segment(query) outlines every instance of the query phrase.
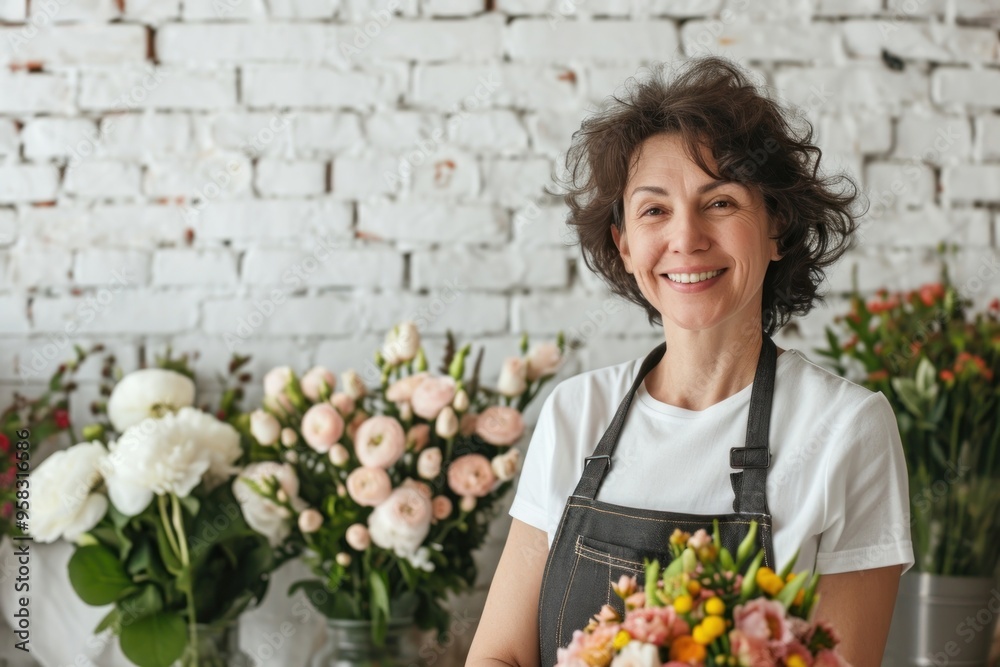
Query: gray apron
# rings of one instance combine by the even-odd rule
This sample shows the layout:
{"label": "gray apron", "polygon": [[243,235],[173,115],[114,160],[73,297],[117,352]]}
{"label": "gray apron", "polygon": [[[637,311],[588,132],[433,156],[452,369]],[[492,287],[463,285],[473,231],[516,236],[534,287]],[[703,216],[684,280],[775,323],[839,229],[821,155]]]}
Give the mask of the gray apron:
{"label": "gray apron", "polygon": [[745,446],[730,449],[730,467],[742,470],[730,475],[734,495],[733,512],[715,517],[626,507],[597,501],[597,493],[612,463],[612,457],[635,393],[646,375],[662,359],[667,343],[662,343],[647,355],[632,385],[592,455],[587,457],[580,481],[568,499],[545,566],[538,607],[541,667],[554,667],[558,648],[568,645],[574,630],[582,630],[605,603],[624,614],[624,604],[611,588],[622,575],[636,576],[642,586],[644,578],[643,558],[657,558],[664,567],[672,559],[668,541],[675,528],[692,533],[702,527],[711,534],[714,519],[718,519],[722,545],[734,554],[747,532],[751,518],[758,522],[758,547],[764,548],[764,565],[775,568],[771,519],[766,498],[766,476],[770,461],[768,438],[777,351],[770,337],[765,333],[751,392]]}

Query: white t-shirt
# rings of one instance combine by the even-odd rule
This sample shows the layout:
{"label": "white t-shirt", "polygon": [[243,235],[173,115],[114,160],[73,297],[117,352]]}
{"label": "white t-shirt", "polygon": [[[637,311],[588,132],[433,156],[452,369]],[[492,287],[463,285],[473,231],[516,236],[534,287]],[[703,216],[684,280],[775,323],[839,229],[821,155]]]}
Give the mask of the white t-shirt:
{"label": "white t-shirt", "polygon": [[[794,569],[830,574],[903,564],[905,573],[913,564],[906,464],[895,416],[886,397],[843,378],[811,362],[798,350],[790,349],[778,355],[770,428],[771,467],[767,471],[767,501],[772,516],[773,546],[779,570],[802,547]],[[597,500],[630,507],[704,515],[732,514],[734,497],[730,481],[729,448],[744,445],[752,385],[702,411],[692,411],[655,400],[640,383]],[[639,371],[643,356],[627,362],[582,373],[558,383],[544,402],[525,457],[510,516],[547,532],[550,548],[567,500],[581,477],[585,457],[591,455]]]}

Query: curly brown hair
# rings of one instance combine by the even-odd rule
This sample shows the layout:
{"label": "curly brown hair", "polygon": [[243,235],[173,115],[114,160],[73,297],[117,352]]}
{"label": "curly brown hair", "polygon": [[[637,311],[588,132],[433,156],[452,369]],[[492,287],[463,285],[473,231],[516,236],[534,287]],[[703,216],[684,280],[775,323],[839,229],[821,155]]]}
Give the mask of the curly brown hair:
{"label": "curly brown hair", "polygon": [[[713,178],[739,181],[762,196],[771,224],[776,226],[779,260],[771,262],[765,274],[762,301],[762,327],[769,336],[787,323],[793,315],[805,315],[824,297],[818,293],[827,268],[852,247],[861,214],[853,209],[862,196],[856,183],[846,174],[819,176],[820,148],[813,143],[813,125],[766,95],[739,66],[723,57],[709,56],[687,60],[672,79],[663,76],[664,62],[650,66],[652,76],[642,81],[627,79],[624,96],[612,95],[612,102],[582,122],[567,153],[563,198],[570,210],[566,223],[574,227],[586,266],[604,279],[612,292],[644,308],[651,324],[662,324],[661,314],[644,298],[633,276],[627,273],[610,229],[614,223],[621,230],[624,218],[623,197],[628,178],[639,157],[639,148],[648,137],[663,133],[677,133],[697,165]],[[711,169],[702,153],[707,147],[718,171]]]}

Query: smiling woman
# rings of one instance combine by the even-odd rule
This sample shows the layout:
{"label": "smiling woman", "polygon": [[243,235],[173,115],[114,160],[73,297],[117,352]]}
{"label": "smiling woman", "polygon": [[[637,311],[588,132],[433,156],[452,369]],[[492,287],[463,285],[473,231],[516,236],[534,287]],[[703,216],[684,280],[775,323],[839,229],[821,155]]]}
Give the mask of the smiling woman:
{"label": "smiling woman", "polygon": [[[469,656],[469,665],[554,665],[559,652],[604,604],[616,604],[612,586],[623,575],[642,575],[644,558],[668,559],[668,538],[674,530],[711,529],[717,519],[721,543],[734,550],[752,519],[761,527],[755,538],[766,566],[822,573],[817,619],[831,622],[842,634],[841,653],[855,667],[880,664],[900,575],[914,563],[908,518],[908,481],[899,433],[889,400],[811,363],[802,352],[777,348],[770,337],[794,316],[807,314],[819,300],[825,270],[851,246],[858,223],[858,188],[848,176],[822,176],[811,126],[774,101],[731,61],[710,57],[690,60],[669,78],[659,67],[581,125],[567,154],[569,225],[577,232],[585,263],[620,296],[644,308],[651,324],[662,325],[664,340],[645,357],[583,373],[559,383],[542,406],[510,513],[514,519]],[[591,655],[582,662],[604,666],[608,662]]]}

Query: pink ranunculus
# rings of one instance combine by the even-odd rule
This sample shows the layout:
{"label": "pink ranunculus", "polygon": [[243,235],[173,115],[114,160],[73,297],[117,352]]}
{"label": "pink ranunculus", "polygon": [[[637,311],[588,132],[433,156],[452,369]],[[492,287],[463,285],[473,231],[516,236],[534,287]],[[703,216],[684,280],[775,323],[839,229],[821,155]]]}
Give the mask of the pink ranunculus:
{"label": "pink ranunculus", "polygon": [[522,435],[525,427],[521,413],[514,408],[506,406],[491,406],[482,412],[478,417],[475,428],[475,433],[488,443],[498,446],[508,446],[514,444]]}
{"label": "pink ranunculus", "polygon": [[453,510],[453,502],[446,496],[439,495],[432,499],[432,506],[434,519],[438,521],[445,519],[450,516]]}
{"label": "pink ranunculus", "polygon": [[286,394],[285,389],[293,376],[293,370],[288,366],[280,366],[272,369],[266,373],[263,379],[264,391],[265,397],[274,399],[286,412],[291,411],[293,407],[290,400]]}
{"label": "pink ranunculus", "polygon": [[431,499],[433,494],[431,487],[426,483],[411,478],[407,478],[402,482],[401,487],[413,488],[429,499]]}
{"label": "pink ranunculus", "polygon": [[449,376],[432,376],[419,383],[413,391],[410,401],[414,412],[417,416],[429,420],[436,419],[438,415],[445,407],[450,405],[455,396],[457,387],[455,380]]}
{"label": "pink ranunculus", "polygon": [[345,537],[347,542],[350,547],[358,551],[363,551],[367,549],[370,544],[370,537],[368,527],[360,523],[356,523],[348,527]]}
{"label": "pink ranunculus", "polygon": [[355,400],[348,394],[344,392],[337,392],[330,397],[329,401],[345,418],[349,416],[354,412],[356,405]]}
{"label": "pink ranunculus", "polygon": [[698,529],[689,539],[687,545],[688,546],[696,550],[700,549],[707,546],[712,543],[713,539],[707,532],[705,529]]}
{"label": "pink ranunculus", "polygon": [[363,466],[385,468],[392,466],[403,454],[405,450],[405,433],[401,424],[393,417],[382,415],[378,415],[369,418],[358,428],[354,443],[357,456]]}
{"label": "pink ranunculus", "polygon": [[347,491],[351,498],[359,505],[373,507],[384,501],[392,491],[392,484],[387,472],[383,468],[365,467],[358,467],[348,475],[346,482]]}
{"label": "pink ranunculus", "polygon": [[336,385],[336,378],[334,374],[323,366],[315,366],[305,373],[300,381],[300,384],[303,394],[313,402],[319,401],[324,382],[328,390],[331,394]]}
{"label": "pink ranunculus", "polygon": [[413,393],[417,386],[430,376],[429,372],[423,371],[402,378],[395,381],[387,388],[385,396],[386,400],[396,403],[411,400]]}
{"label": "pink ranunculus", "polygon": [[624,601],[627,608],[643,608],[646,600],[646,596],[644,591],[640,591],[631,594],[626,597]]}
{"label": "pink ranunculus", "polygon": [[732,655],[736,657],[739,665],[743,667],[772,667],[776,664],[776,660],[771,651],[767,639],[751,636],[739,629],[735,629],[729,632],[729,637]]}
{"label": "pink ranunculus", "polygon": [[347,426],[347,434],[352,440],[356,439],[357,432],[360,427],[370,416],[363,410],[357,410],[354,414]]}
{"label": "pink ranunculus", "polygon": [[367,394],[367,389],[363,381],[357,373],[351,369],[341,374],[341,382],[343,389],[352,399],[357,400]]}
{"label": "pink ranunculus", "polygon": [[658,646],[663,645],[679,636],[690,633],[690,628],[687,622],[679,616],[672,606],[666,607],[651,607],[628,611],[622,624],[622,628],[630,633],[634,640],[651,643]]}
{"label": "pink ranunculus", "polygon": [[257,409],[252,412],[250,416],[250,431],[252,436],[263,446],[272,446],[278,441],[282,427],[276,418],[269,413],[261,409]]}
{"label": "pink ranunculus", "polygon": [[465,496],[482,497],[489,494],[497,480],[488,458],[479,454],[467,454],[457,458],[448,465],[447,476],[449,486],[454,493],[459,496]]}
{"label": "pink ranunculus", "polygon": [[302,420],[302,435],[308,445],[316,451],[325,454],[343,435],[345,428],[344,420],[334,407],[328,403],[320,403],[312,406],[307,410]]}
{"label": "pink ranunculus", "polygon": [[562,355],[557,344],[550,342],[534,344],[529,351],[527,357],[527,381],[534,381],[542,377],[554,374],[558,368],[562,359]]}
{"label": "pink ranunculus", "polygon": [[323,525],[323,516],[319,511],[313,508],[309,508],[300,513],[298,520],[298,524],[299,528],[302,533],[314,533]]}
{"label": "pink ranunculus", "polygon": [[433,514],[431,500],[412,487],[401,486],[392,491],[388,498],[377,506],[368,519],[369,532],[373,543],[382,548],[391,550],[400,556],[413,556],[428,534]]}
{"label": "pink ranunculus", "polygon": [[417,471],[419,476],[425,479],[433,479],[437,477],[440,471],[442,460],[442,453],[440,448],[435,447],[426,449],[419,454],[417,462]]}
{"label": "pink ranunculus", "polygon": [[785,608],[780,602],[763,598],[756,598],[742,605],[737,605],[734,609],[734,627],[752,638],[786,643],[794,639],[785,616]]}
{"label": "pink ranunculus", "polygon": [[460,424],[459,431],[461,435],[467,437],[472,435],[475,431],[479,415],[476,413],[467,412],[462,415],[460,419]]}
{"label": "pink ranunculus", "polygon": [[812,667],[850,667],[850,665],[836,650],[824,649],[819,652],[815,657]]}
{"label": "pink ranunculus", "polygon": [[430,440],[430,424],[422,423],[411,426],[407,432],[406,437],[407,449],[417,453],[421,452]]}
{"label": "pink ranunculus", "polygon": [[500,394],[509,397],[515,397],[524,393],[527,388],[526,380],[527,366],[525,360],[519,357],[509,357],[504,360],[498,381],[497,390]]}
{"label": "pink ranunculus", "polygon": [[519,449],[511,448],[502,454],[495,457],[491,460],[491,466],[499,481],[507,481],[513,479],[519,469],[520,453]]}
{"label": "pink ranunculus", "polygon": [[332,464],[338,467],[344,466],[350,459],[349,453],[346,447],[339,443],[335,443],[330,449],[328,453],[328,458]]}

